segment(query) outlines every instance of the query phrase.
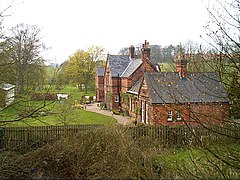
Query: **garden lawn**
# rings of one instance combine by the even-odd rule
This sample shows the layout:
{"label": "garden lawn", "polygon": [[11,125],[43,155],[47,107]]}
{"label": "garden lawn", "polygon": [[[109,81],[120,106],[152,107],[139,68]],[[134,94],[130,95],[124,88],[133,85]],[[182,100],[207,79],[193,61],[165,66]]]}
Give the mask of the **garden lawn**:
{"label": "garden lawn", "polygon": [[47,126],[54,125],[52,126],[71,125],[86,125],[95,124],[112,125],[116,123],[116,120],[112,117],[107,116],[96,113],[78,109],[73,109],[75,110],[71,110],[70,114],[67,114],[66,116],[59,114],[54,114],[46,116],[42,116],[33,118],[28,118],[21,121],[6,124],[6,126],[16,127],[17,126],[21,127],[26,126]]}
{"label": "garden lawn", "polygon": [[[52,89],[50,93],[57,93],[68,94],[69,96],[68,100],[60,101],[41,101],[25,100],[19,99],[17,103],[1,111],[0,116],[0,120],[14,120],[19,119],[19,114],[22,112],[32,112],[41,107],[45,104],[48,104],[44,108],[40,109],[37,113],[33,115],[34,117],[29,118],[19,121],[6,124],[0,124],[2,126],[32,126],[65,125],[86,125],[95,124],[112,125],[116,123],[116,120],[112,117],[107,116],[96,113],[74,108],[74,102],[77,100],[79,103],[81,100],[83,95],[94,96],[96,92],[90,91],[86,94],[78,90],[77,86],[66,86],[60,90]],[[45,93],[43,92],[38,92],[36,93]]]}

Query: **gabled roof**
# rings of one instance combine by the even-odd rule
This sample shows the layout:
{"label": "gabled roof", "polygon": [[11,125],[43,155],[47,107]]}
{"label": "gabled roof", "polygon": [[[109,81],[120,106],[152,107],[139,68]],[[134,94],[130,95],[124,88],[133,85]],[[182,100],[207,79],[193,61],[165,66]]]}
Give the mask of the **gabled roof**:
{"label": "gabled roof", "polygon": [[97,76],[104,76],[105,67],[99,67],[97,70]]}
{"label": "gabled roof", "polygon": [[6,91],[10,90],[11,89],[15,88],[15,85],[8,83],[1,83],[0,85],[0,89],[2,89]]}
{"label": "gabled roof", "polygon": [[131,60],[130,61],[129,55],[108,55],[107,60],[108,58],[110,69],[110,70],[112,77],[120,77],[125,70],[128,66]]}
{"label": "gabled roof", "polygon": [[128,93],[138,95],[139,92],[141,87],[143,78],[139,78],[141,79],[137,80],[127,92]]}
{"label": "gabled roof", "polygon": [[128,77],[132,75],[142,63],[142,60],[140,59],[132,59],[129,64],[125,70],[122,74],[121,77]]}
{"label": "gabled roof", "polygon": [[209,102],[229,102],[228,95],[222,83],[221,85],[220,79],[217,73],[211,72],[213,73],[187,73],[187,77],[181,79],[178,74],[179,73],[173,72],[159,72],[157,73],[145,73],[146,81],[150,95],[151,101],[153,103],[157,103],[161,104],[166,103],[181,103],[196,102],[194,103],[202,102],[200,103]]}

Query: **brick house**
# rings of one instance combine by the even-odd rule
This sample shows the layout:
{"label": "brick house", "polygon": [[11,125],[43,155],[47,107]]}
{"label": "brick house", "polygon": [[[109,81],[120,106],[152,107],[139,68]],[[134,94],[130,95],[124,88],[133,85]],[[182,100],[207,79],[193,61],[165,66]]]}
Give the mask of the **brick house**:
{"label": "brick house", "polygon": [[[150,48],[149,44],[146,40],[142,47],[142,52],[140,57],[135,55],[135,49],[132,45],[129,49],[129,55],[112,55],[108,54],[106,63],[105,67],[104,78],[104,101],[107,107],[111,109],[120,110],[127,110],[127,104],[123,102],[123,96],[134,83],[142,77],[144,72],[148,71],[149,72],[157,72],[157,68],[154,66],[150,60]],[[101,92],[96,92],[99,93]]]}
{"label": "brick house", "polygon": [[213,72],[204,73],[198,72],[187,72],[187,61],[185,60],[183,55],[179,55],[176,67],[176,72],[145,72],[142,80],[135,84],[128,92],[137,95],[137,107],[140,107],[141,112],[137,119],[140,122],[148,124],[155,124],[170,125],[174,124],[181,125],[185,123],[189,123],[193,124],[200,123],[215,123],[224,122],[229,116],[229,100],[228,95],[217,73]]}
{"label": "brick house", "polygon": [[130,116],[135,117],[138,122],[149,124],[154,124],[171,125],[175,124],[180,125],[186,123],[202,123],[223,121],[229,117],[229,100],[225,89],[217,73],[211,72],[207,73],[195,72],[193,73],[187,72],[187,62],[182,53],[179,53],[178,59],[176,65],[176,72],[160,72],[158,67],[153,65],[150,60],[150,52],[149,43],[145,41],[143,45],[140,59],[134,55],[134,48],[132,45],[129,49],[130,56],[124,55],[108,55],[104,75],[104,101],[109,108],[118,110],[127,111]]}

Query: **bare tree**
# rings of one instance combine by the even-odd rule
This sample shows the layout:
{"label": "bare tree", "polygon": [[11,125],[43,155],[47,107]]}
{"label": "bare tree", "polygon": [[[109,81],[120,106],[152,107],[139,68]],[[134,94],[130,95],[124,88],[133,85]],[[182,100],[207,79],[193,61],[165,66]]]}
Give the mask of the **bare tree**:
{"label": "bare tree", "polygon": [[44,60],[41,56],[41,51],[46,47],[41,43],[41,39],[39,36],[40,30],[37,26],[33,26],[22,24],[20,24],[10,30],[10,35],[6,36],[4,52],[6,57],[7,64],[11,64],[10,69],[12,71],[10,79],[14,81],[17,86],[17,91],[22,94],[26,89],[30,88],[34,88],[37,82],[42,79],[43,72],[43,68],[42,68]]}
{"label": "bare tree", "polygon": [[[206,31],[206,36],[201,36],[207,42],[211,49],[203,54],[200,48],[201,56],[197,57],[208,66],[209,70],[215,71],[219,74],[221,83],[224,84],[230,98],[231,106],[230,117],[223,120],[225,124],[220,126],[216,124],[216,125],[207,126],[198,119],[198,116],[204,116],[203,113],[196,114],[196,112],[191,112],[192,116],[191,118],[195,120],[200,126],[206,129],[206,133],[210,136],[217,137],[221,140],[217,142],[209,142],[209,144],[203,143],[203,139],[198,136],[194,130],[189,125],[189,128],[200,146],[202,151],[200,159],[196,160],[195,158],[196,152],[189,152],[189,161],[182,163],[180,162],[176,163],[176,173],[177,171],[182,178],[221,178],[225,179],[234,178],[239,178],[240,174],[240,157],[239,159],[240,150],[239,146],[240,138],[239,130],[240,126],[240,66],[240,6],[240,0],[234,0],[228,1],[222,0],[215,0],[208,3],[206,7],[210,16],[210,19],[208,23],[205,27]],[[206,119],[211,117],[205,117]]]}

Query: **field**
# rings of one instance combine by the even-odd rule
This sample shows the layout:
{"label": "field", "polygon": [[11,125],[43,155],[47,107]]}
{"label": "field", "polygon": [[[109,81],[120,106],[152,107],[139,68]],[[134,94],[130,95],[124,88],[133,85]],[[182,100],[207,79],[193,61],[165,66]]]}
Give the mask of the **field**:
{"label": "field", "polygon": [[94,91],[85,94],[77,89],[77,87],[70,86],[66,86],[63,90],[56,90],[54,89],[49,92],[53,93],[57,93],[68,94],[69,98],[66,100],[59,101],[55,100],[51,101],[50,100],[46,101],[35,101],[27,99],[20,99],[16,100],[16,104],[11,106],[0,112],[0,120],[10,120],[8,121],[19,119],[22,114],[26,113],[30,113],[38,109],[40,110],[29,117],[19,121],[9,123],[1,124],[1,126],[38,126],[61,125],[67,125],[90,124],[98,124],[111,125],[117,122],[115,119],[111,117],[75,108],[74,105],[75,101],[80,101],[83,95],[94,96]]}

